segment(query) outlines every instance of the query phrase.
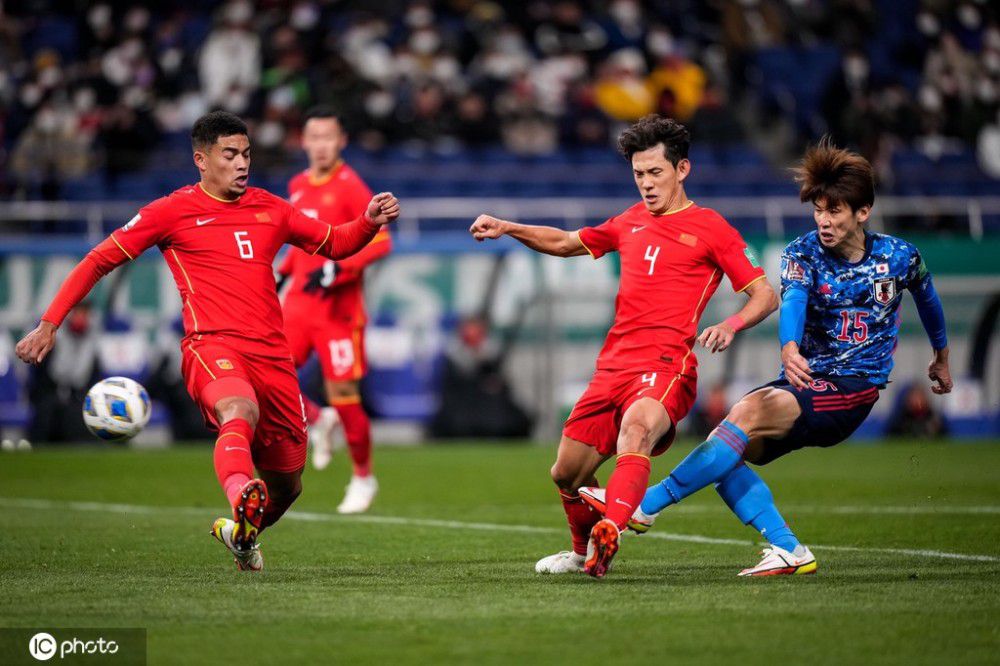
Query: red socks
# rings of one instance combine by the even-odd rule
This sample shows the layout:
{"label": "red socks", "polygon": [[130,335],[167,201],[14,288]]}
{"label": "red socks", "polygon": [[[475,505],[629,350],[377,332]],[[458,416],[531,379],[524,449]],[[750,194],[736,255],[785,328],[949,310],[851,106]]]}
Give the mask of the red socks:
{"label": "red socks", "polygon": [[650,470],[650,461],[647,456],[635,453],[625,453],[618,456],[615,469],[607,482],[606,505],[606,518],[614,522],[621,531],[625,528],[629,519],[642,500],[649,482]]}
{"label": "red socks", "polygon": [[224,490],[231,505],[235,505],[240,489],[253,477],[253,465],[251,453],[251,443],[253,439],[253,429],[245,419],[232,419],[221,426],[214,450],[214,466],[217,477]]}
{"label": "red socks", "polygon": [[586,555],[591,528],[601,519],[600,514],[589,506],[577,493],[568,491],[560,490],[560,495],[565,513],[570,527],[574,552],[580,555]]}
{"label": "red socks", "polygon": [[354,476],[365,477],[371,475],[371,444],[370,421],[360,402],[356,400],[342,403],[331,403],[336,409],[341,420],[354,469]]}
{"label": "red socks", "polygon": [[307,425],[312,425],[319,419],[320,413],[320,407],[314,402],[303,394],[302,397],[304,409],[304,413]]}

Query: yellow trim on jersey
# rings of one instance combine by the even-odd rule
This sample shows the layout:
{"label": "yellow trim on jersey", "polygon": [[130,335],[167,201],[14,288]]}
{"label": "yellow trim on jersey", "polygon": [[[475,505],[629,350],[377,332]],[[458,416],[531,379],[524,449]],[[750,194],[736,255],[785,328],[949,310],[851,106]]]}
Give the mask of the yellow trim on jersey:
{"label": "yellow trim on jersey", "polygon": [[246,436],[241,433],[235,432],[229,432],[221,435],[217,438],[217,442],[228,436],[238,436],[246,440],[247,440]]}
{"label": "yellow trim on jersey", "polygon": [[686,204],[678,208],[669,210],[662,213],[650,213],[656,217],[672,215],[676,214],[685,210],[695,203],[693,200],[689,200]]}
{"label": "yellow trim on jersey", "polygon": [[188,307],[191,313],[194,325],[194,332],[197,333],[199,332],[199,327],[193,306],[191,303],[190,298],[188,298],[185,303]]}
{"label": "yellow trim on jersey", "polygon": [[205,189],[201,182],[199,182],[198,185],[203,192],[205,194],[211,198],[221,202],[229,203],[233,203],[239,201],[240,197],[233,199],[228,199],[222,198],[212,194]]}
{"label": "yellow trim on jersey", "polygon": [[596,260],[597,258],[587,245],[583,242],[580,230],[575,231],[575,232],[580,243],[591,257]]}
{"label": "yellow trim on jersey", "polygon": [[194,354],[197,359],[212,378],[213,380],[217,379],[217,378],[208,365],[204,361],[198,352],[194,349],[193,345],[189,343],[189,350]]}
{"label": "yellow trim on jersey", "polygon": [[362,371],[361,344],[361,338],[363,331],[361,328],[355,328],[352,334],[352,340],[354,348],[354,362],[352,370],[353,371],[354,379],[360,379],[363,375]]}
{"label": "yellow trim on jersey", "polygon": [[317,179],[307,170],[307,175],[308,183],[312,186],[321,186],[329,182],[340,169],[344,165],[344,161],[342,159],[338,159],[327,175]]}
{"label": "yellow trim on jersey", "polygon": [[180,260],[174,248],[170,248],[170,250],[173,255],[176,262],[178,266],[181,270],[191,294],[195,293],[195,291],[189,277]]}
{"label": "yellow trim on jersey", "polygon": [[696,322],[699,308],[704,300],[707,290],[712,283],[718,271],[714,268],[713,271],[708,282],[706,284],[704,288],[700,298],[694,310],[691,322]]}
{"label": "yellow trim on jersey", "polygon": [[360,404],[361,398],[358,394],[358,396],[345,397],[341,398],[332,398],[328,400],[329,404],[334,407],[339,406],[355,404]]}
{"label": "yellow trim on jersey", "polygon": [[316,255],[330,237],[332,230],[332,226],[328,225],[327,233],[324,239],[311,254]]}
{"label": "yellow trim on jersey", "polygon": [[744,287],[736,291],[736,293],[742,293],[752,285],[757,282],[763,279],[766,279],[766,274],[761,275],[747,283]]}
{"label": "yellow trim on jersey", "polygon": [[114,236],[113,231],[110,235],[110,237],[123,253],[127,256],[129,260],[135,260],[124,247],[120,243]]}

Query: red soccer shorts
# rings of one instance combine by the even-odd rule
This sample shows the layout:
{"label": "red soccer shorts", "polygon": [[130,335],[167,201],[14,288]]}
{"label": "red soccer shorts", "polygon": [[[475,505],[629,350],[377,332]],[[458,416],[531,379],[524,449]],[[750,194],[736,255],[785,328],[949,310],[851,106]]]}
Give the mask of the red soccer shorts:
{"label": "red soccer shorts", "polygon": [[604,456],[613,455],[617,449],[617,442],[623,415],[630,406],[640,398],[649,397],[659,400],[664,406],[673,425],[668,433],[654,445],[652,455],[658,455],[667,450],[672,443],[676,432],[676,424],[688,414],[696,398],[696,377],[661,368],[657,370],[639,371],[634,370],[620,371],[597,370],[583,395],[576,403],[563,429],[563,435],[594,447]]}
{"label": "red soccer shorts", "polygon": [[367,370],[364,347],[364,326],[356,326],[350,321],[325,321],[314,323],[301,317],[285,320],[285,333],[295,366],[300,367],[307,361],[311,352],[315,350],[319,358],[324,379],[337,382],[358,381],[366,374]]}
{"label": "red soccer shorts", "polygon": [[189,393],[199,406],[207,424],[215,430],[219,427],[214,408],[215,402],[224,397],[245,396],[258,404],[260,415],[251,446],[253,461],[258,469],[277,472],[291,472],[303,468],[306,458],[306,424],[297,375],[290,360],[237,351],[237,342],[221,337],[182,342],[182,371]]}

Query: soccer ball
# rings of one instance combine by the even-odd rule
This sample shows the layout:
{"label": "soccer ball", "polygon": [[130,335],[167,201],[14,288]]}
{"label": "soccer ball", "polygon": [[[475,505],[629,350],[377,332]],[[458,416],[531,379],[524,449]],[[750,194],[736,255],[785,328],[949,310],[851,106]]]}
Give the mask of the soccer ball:
{"label": "soccer ball", "polygon": [[121,441],[129,439],[138,434],[148,422],[151,414],[151,403],[147,392],[137,381],[124,377],[110,377],[100,381],[89,390],[83,405],[83,419],[88,429],[99,438],[109,441]]}

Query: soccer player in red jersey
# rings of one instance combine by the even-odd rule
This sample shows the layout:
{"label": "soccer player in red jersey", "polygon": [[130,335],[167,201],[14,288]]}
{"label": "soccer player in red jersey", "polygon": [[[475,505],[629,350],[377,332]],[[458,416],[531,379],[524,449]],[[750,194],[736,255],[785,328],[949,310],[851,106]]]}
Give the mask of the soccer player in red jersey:
{"label": "soccer player in red jersey", "polygon": [[39,323],[16,347],[17,356],[27,363],[40,363],[55,344],[56,331],[69,310],[87,295],[101,277],[156,244],[171,270],[183,302],[182,371],[189,391],[210,425],[220,432],[214,448],[214,468],[232,508],[234,520],[221,518],[214,523],[212,534],[230,549],[240,570],[260,570],[264,562],[256,539],[261,531],[276,522],[301,492],[301,475],[306,455],[306,429],[298,383],[284,334],[272,267],[273,259],[284,242],[338,261],[365,247],[383,226],[398,218],[399,203],[390,193],[373,196],[366,210],[353,222],[335,227],[305,215],[284,200],[261,189],[249,187],[250,143],[246,125],[232,113],[217,111],[201,117],[192,128],[193,159],[201,175],[200,181],[144,206],[134,218],[94,248],[71,272]]}
{"label": "soccer player in red jersey", "polygon": [[[619,546],[619,535],[644,495],[650,472],[650,456],[664,452],[672,442],[676,424],[687,414],[695,399],[697,359],[692,352],[695,341],[713,352],[726,350],[739,330],[757,324],[777,308],[777,297],[740,234],[715,211],[698,206],[685,195],[684,183],[690,172],[688,130],[673,120],[653,115],[638,121],[619,136],[618,148],[630,162],[642,201],[600,225],[569,232],[550,227],[523,225],[482,214],[469,229],[477,241],[509,235],[535,251],[562,257],[590,255],[596,259],[613,250],[620,254],[621,272],[615,318],[599,356],[595,374],[567,420],[551,475],[559,489],[572,534],[573,550],[542,558],[535,566],[539,573],[585,572],[596,577],[604,576]],[[697,334],[698,320],[725,274],[737,292],[745,292],[749,298],[739,312]],[[617,454],[617,462],[607,484],[607,513],[604,519],[581,498],[577,489],[596,484],[595,471],[606,459]]]}
{"label": "soccer player in red jersey", "polygon": [[[363,298],[363,272],[367,266],[387,255],[392,248],[388,229],[382,228],[365,248],[348,258],[336,261],[293,247],[277,271],[291,281],[290,288],[284,295],[283,310],[286,335],[295,365],[301,367],[314,349],[320,360],[328,406],[323,409],[304,396],[314,467],[321,470],[329,464],[332,452],[332,436],[338,420],[342,425],[353,466],[353,473],[343,500],[337,508],[339,513],[361,513],[369,508],[378,490],[377,482],[371,471],[371,439],[369,419],[361,403],[359,381],[365,375],[364,330],[367,319]],[[340,157],[348,139],[338,117],[330,108],[318,107],[307,112],[301,142],[309,160],[309,168],[296,176],[289,183],[290,201],[305,214],[336,226],[355,220],[366,208],[373,194],[362,179]]]}

